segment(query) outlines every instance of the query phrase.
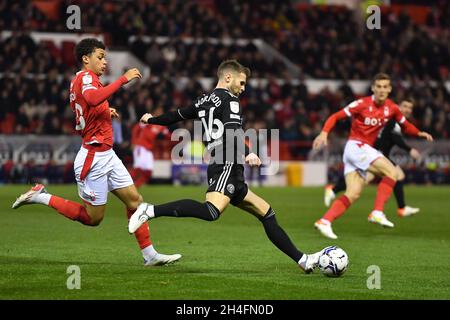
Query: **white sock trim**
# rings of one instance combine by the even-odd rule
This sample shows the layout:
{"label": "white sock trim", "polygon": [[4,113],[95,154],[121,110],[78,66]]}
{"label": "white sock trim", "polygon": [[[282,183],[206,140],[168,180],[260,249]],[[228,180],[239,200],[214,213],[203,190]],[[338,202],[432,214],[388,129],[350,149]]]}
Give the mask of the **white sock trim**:
{"label": "white sock trim", "polygon": [[47,193],[42,193],[38,195],[35,200],[36,202],[37,203],[42,204],[48,206],[52,195]]}
{"label": "white sock trim", "polygon": [[142,254],[144,258],[148,257],[152,257],[159,253],[154,249],[153,245],[151,245],[141,250]]}
{"label": "white sock trim", "polygon": [[148,209],[147,207],[146,214],[150,217],[148,218],[153,218],[155,217],[154,210],[154,206],[149,204],[148,205]]}
{"label": "white sock trim", "polygon": [[385,214],[381,211],[377,210],[374,210],[373,209],[372,214],[377,215],[383,215]]}
{"label": "white sock trim", "polygon": [[300,263],[306,262],[307,258],[308,255],[305,253],[304,253],[298,262],[298,264],[302,264]]}

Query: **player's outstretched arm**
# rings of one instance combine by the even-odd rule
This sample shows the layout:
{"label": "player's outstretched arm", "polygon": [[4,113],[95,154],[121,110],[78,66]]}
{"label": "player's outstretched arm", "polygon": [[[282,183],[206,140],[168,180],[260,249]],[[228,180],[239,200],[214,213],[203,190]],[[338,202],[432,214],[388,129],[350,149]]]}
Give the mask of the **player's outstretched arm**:
{"label": "player's outstretched arm", "polygon": [[95,88],[95,90],[87,90],[83,92],[83,96],[88,104],[91,106],[96,106],[100,104],[107,99],[113,94],[123,85],[136,78],[141,78],[142,76],[137,68],[133,68],[124,73],[124,74],[115,81],[107,86],[100,88]]}
{"label": "player's outstretched arm", "polygon": [[398,107],[397,107],[394,112],[394,117],[397,123],[399,123],[401,127],[403,133],[413,136],[424,138],[428,141],[433,141],[433,137],[428,133],[420,130],[407,120]]}
{"label": "player's outstretched arm", "polygon": [[134,79],[138,79],[142,78],[142,76],[140,72],[137,68],[133,68],[126,71],[123,76],[127,79],[127,82],[129,82],[133,80]]}
{"label": "player's outstretched arm", "polygon": [[432,134],[431,136],[429,133],[422,131],[418,133],[418,136],[426,139],[427,141],[432,142],[433,140]]}
{"label": "player's outstretched arm", "polygon": [[327,140],[328,134],[334,127],[337,121],[348,117],[347,113],[343,110],[341,110],[333,114],[327,119],[321,132],[315,139],[313,143],[313,148],[314,150],[318,150],[323,147],[327,145]]}
{"label": "player's outstretched arm", "polygon": [[411,123],[407,121],[404,117],[398,121],[402,129],[402,132],[409,135],[414,136],[420,137],[426,139],[426,140],[431,142],[433,141],[433,137],[428,133],[423,131],[421,131]]}
{"label": "player's outstretched arm", "polygon": [[196,112],[194,106],[187,107],[168,112],[154,118],[149,112],[145,114],[141,117],[140,122],[147,124],[153,124],[167,126],[183,120],[192,119],[196,118]]}
{"label": "player's outstretched arm", "polygon": [[323,131],[314,139],[313,144],[313,149],[315,150],[319,150],[323,147],[327,145],[327,141],[328,133]]}

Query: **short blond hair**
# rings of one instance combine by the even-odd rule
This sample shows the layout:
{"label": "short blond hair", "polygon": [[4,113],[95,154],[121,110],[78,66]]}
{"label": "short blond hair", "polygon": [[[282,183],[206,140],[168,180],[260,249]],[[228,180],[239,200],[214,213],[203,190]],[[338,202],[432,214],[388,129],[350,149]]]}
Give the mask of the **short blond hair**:
{"label": "short blond hair", "polygon": [[234,72],[240,73],[244,73],[247,77],[250,77],[251,73],[250,69],[249,68],[244,66],[234,59],[230,59],[232,60],[226,60],[221,63],[218,68],[217,75],[220,80],[224,75],[226,71],[230,70]]}
{"label": "short blond hair", "polygon": [[373,85],[376,81],[383,80],[387,80],[391,81],[391,77],[388,74],[384,73],[379,73],[375,75],[372,81]]}

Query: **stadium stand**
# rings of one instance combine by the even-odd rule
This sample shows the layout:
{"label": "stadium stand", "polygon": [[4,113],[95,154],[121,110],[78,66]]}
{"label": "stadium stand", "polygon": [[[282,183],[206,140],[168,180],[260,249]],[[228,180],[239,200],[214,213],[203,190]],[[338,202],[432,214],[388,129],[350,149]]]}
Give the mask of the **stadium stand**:
{"label": "stadium stand", "polygon": [[[382,30],[370,32],[360,26],[352,10],[342,6],[299,5],[290,1],[248,1],[244,3],[237,0],[170,1],[110,1],[98,2],[86,0],[78,3],[83,13],[82,24],[84,32],[104,33],[109,47],[128,49],[143,62],[151,67],[152,76],[117,93],[111,100],[111,105],[119,107],[125,150],[129,143],[131,127],[144,112],[161,112],[177,106],[187,105],[205,89],[200,78],[213,76],[218,63],[225,58],[236,58],[253,69],[253,78],[268,80],[250,82],[242,102],[247,128],[262,122],[269,129],[280,128],[281,156],[286,159],[306,159],[313,139],[318,133],[327,116],[359,96],[370,93],[368,87],[362,92],[355,92],[349,84],[350,80],[370,79],[377,71],[388,71],[394,79],[393,101],[398,101],[407,96],[412,96],[416,101],[412,122],[438,139],[450,139],[449,51],[450,26],[444,14],[450,11],[449,2],[441,1],[426,9],[424,21],[418,21],[404,12],[384,7],[386,15]],[[0,35],[0,134],[74,135],[74,117],[68,105],[68,89],[71,77],[77,71],[73,57],[73,42],[63,42],[60,47],[49,41],[35,42],[28,31],[69,32],[62,18],[70,1],[52,1],[53,7],[42,8],[34,2],[0,0],[0,29],[12,31]],[[279,59],[270,59],[251,40],[257,38],[262,40],[284,56],[300,70],[298,78],[294,82],[288,71],[288,66]],[[344,80],[336,91],[326,87],[313,94],[306,84],[306,80],[315,78]],[[339,123],[336,132],[337,137],[345,137],[348,131],[348,123]],[[162,142],[162,149],[171,145],[167,142]],[[167,157],[168,153],[161,151],[156,154]],[[2,146],[0,152],[4,153],[7,148]],[[245,40],[240,43],[229,39]],[[99,10],[107,14],[96,15]],[[3,168],[2,175],[9,171]],[[246,21],[245,26],[238,21]]]}

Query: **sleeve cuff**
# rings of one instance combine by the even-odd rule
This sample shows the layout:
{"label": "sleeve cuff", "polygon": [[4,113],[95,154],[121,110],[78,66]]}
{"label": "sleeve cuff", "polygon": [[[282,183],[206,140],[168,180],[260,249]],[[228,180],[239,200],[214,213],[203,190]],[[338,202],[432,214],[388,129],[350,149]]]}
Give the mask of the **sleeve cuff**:
{"label": "sleeve cuff", "polygon": [[122,84],[124,84],[128,83],[128,80],[127,79],[123,74],[119,79]]}

